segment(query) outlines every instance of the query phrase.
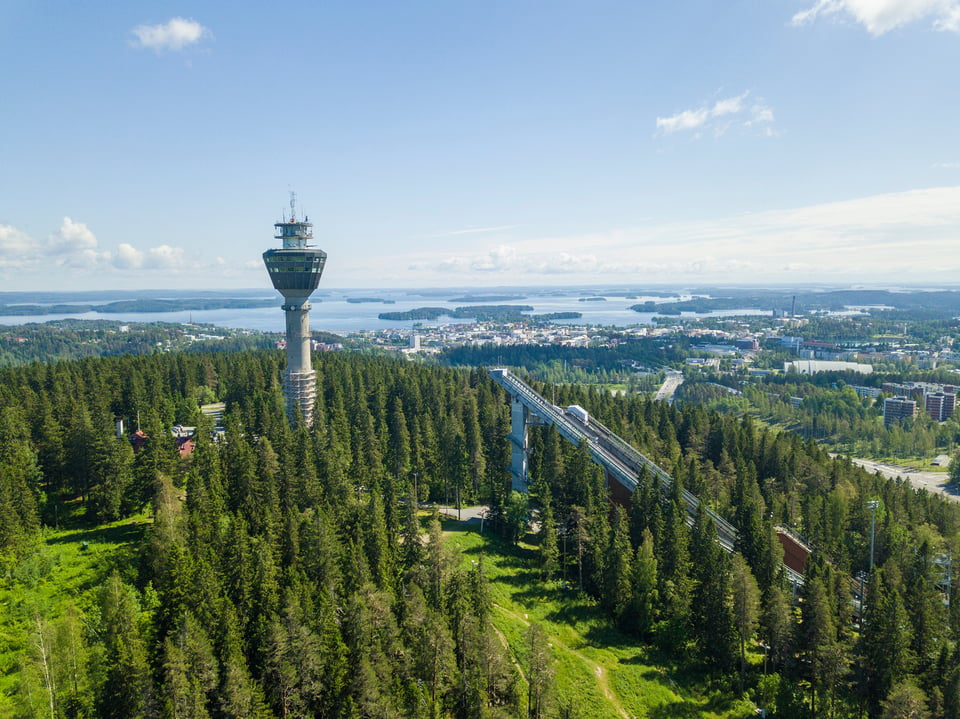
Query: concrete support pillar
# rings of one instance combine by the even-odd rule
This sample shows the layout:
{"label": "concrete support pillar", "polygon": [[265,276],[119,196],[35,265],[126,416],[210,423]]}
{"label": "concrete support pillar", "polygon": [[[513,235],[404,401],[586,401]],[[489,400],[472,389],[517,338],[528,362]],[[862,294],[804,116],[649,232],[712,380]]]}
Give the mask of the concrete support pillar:
{"label": "concrete support pillar", "polygon": [[527,431],[529,411],[518,399],[514,397],[511,404],[511,432],[509,436],[511,443],[511,461],[512,489],[524,493],[528,491],[528,454],[529,448]]}

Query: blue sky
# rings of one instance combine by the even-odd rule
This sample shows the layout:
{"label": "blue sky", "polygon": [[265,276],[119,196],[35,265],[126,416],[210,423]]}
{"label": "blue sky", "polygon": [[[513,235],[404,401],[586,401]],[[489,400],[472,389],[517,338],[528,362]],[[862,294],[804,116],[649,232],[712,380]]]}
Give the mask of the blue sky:
{"label": "blue sky", "polygon": [[332,288],[542,284],[863,283],[960,284],[960,0],[674,0],[670,2],[530,0],[284,3],[204,2],[77,3],[0,0],[0,290],[268,287],[260,257],[293,189],[314,225],[315,243],[330,255],[322,284]]}

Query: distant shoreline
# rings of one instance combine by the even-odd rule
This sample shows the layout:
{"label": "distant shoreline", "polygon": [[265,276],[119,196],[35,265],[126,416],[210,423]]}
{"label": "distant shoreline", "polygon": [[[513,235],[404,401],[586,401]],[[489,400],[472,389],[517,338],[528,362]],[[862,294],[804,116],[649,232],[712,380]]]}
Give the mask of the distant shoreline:
{"label": "distant shoreline", "polygon": [[195,299],[144,299],[120,300],[103,304],[0,304],[0,316],[41,316],[59,314],[82,314],[90,312],[97,312],[107,314],[116,314],[132,312],[153,313],[231,309],[251,309],[274,306],[276,300],[230,299]]}

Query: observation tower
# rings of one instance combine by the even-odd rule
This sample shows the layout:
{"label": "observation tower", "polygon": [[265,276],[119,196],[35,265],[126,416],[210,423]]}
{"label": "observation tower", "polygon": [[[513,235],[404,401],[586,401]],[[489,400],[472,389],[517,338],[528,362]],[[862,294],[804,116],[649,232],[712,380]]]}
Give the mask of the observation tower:
{"label": "observation tower", "polygon": [[282,377],[288,418],[292,424],[301,421],[308,427],[312,425],[316,391],[315,373],[312,369],[309,321],[309,296],[317,288],[327,257],[325,252],[307,244],[313,239],[312,224],[305,215],[301,222],[296,219],[295,194],[291,192],[290,215],[274,225],[277,233],[274,238],[282,240],[282,248],[266,250],[262,255],[274,288],[285,298],[281,308],[285,311],[287,368]]}

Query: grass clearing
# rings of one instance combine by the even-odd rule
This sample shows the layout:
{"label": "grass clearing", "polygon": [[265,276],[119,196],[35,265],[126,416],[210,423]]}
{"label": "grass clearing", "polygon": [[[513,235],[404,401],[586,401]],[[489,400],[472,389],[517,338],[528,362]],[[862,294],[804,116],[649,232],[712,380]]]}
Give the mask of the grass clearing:
{"label": "grass clearing", "polygon": [[625,719],[629,717],[729,719],[754,715],[752,703],[734,700],[733,687],[726,682],[715,691],[697,691],[709,683],[702,674],[687,669],[614,629],[595,602],[573,590],[564,590],[560,582],[540,582],[536,546],[522,542],[515,548],[492,534],[479,535],[479,522],[444,521],[444,536],[460,553],[462,563],[482,562],[494,605],[493,621],[499,634],[503,637],[520,667],[526,668],[526,629],[532,621],[543,626],[553,649],[556,693],[559,706],[569,706],[576,717],[584,719]]}
{"label": "grass clearing", "polygon": [[13,716],[15,709],[12,696],[16,690],[21,659],[28,650],[36,616],[50,622],[60,617],[71,602],[85,615],[98,611],[98,592],[105,579],[116,569],[127,582],[133,581],[136,565],[135,559],[146,528],[151,521],[146,513],[111,523],[87,528],[77,527],[55,530],[47,528],[43,532],[43,540],[28,555],[3,565],[0,577],[0,716]]}

